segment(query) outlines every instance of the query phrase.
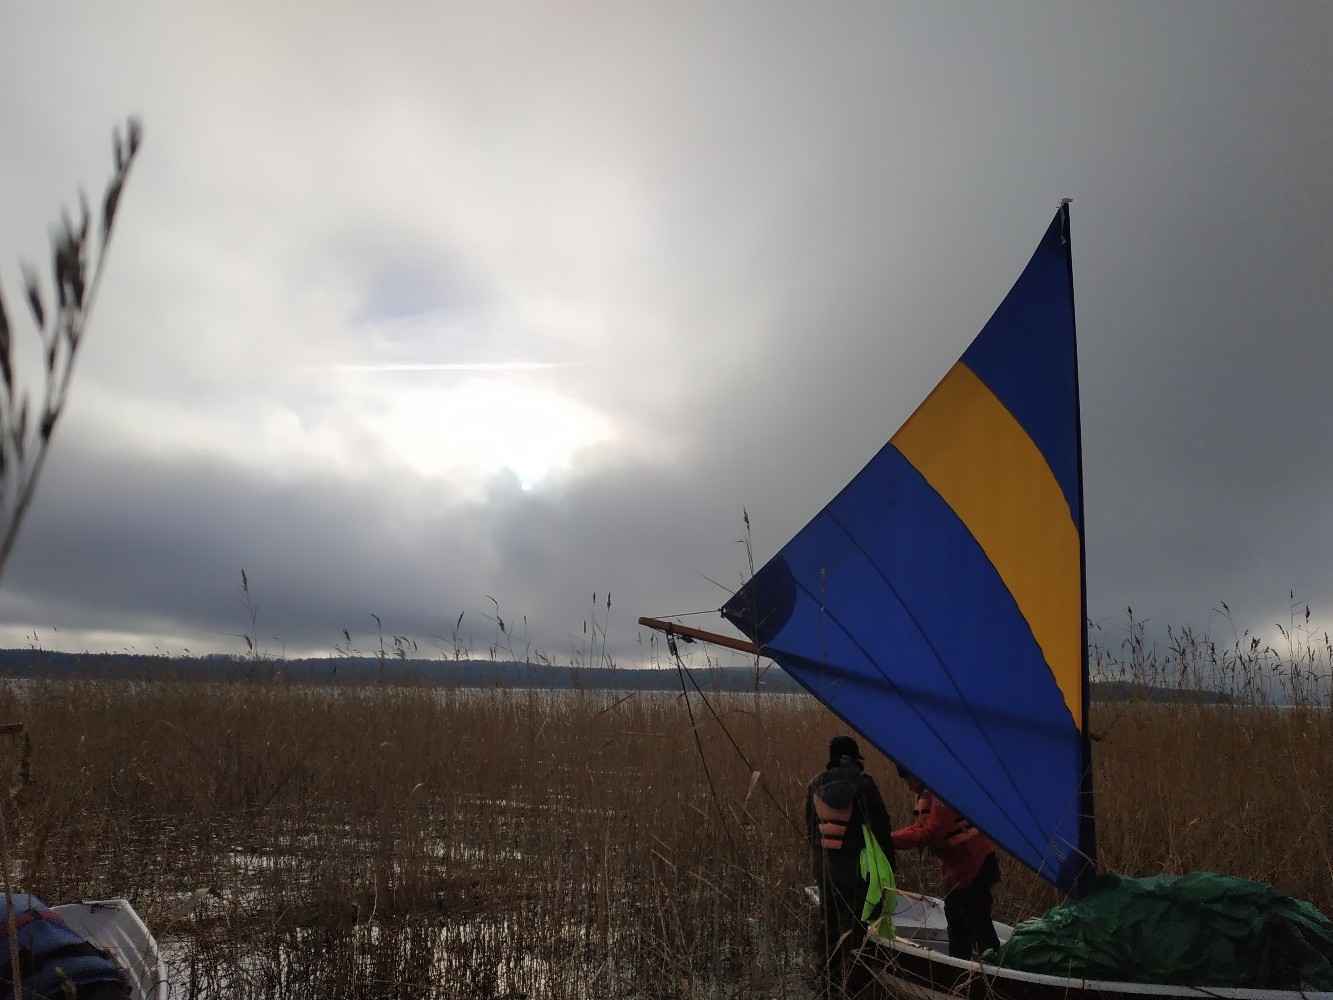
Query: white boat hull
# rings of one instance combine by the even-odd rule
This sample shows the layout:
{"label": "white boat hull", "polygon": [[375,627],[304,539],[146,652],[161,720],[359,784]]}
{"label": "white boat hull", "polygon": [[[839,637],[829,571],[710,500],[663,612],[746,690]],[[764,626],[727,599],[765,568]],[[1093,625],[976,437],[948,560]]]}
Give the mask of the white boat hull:
{"label": "white boat hull", "polygon": [[61,904],[50,908],[72,929],[111,954],[129,976],[133,1000],[168,1000],[168,987],[165,968],[155,939],[130,903],[124,899]]}

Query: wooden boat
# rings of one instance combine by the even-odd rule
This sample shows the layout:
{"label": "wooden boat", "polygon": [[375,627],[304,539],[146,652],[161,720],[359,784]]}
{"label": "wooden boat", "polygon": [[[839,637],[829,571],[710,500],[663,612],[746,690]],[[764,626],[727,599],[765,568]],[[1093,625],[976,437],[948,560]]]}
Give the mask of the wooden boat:
{"label": "wooden boat", "polygon": [[[857,733],[965,815],[1001,849],[1072,897],[1086,895],[1097,873],[1090,742],[1081,435],[1068,201],[1064,201],[1011,291],[959,360],[869,464],[719,610],[747,639],[738,639],[651,618],[639,619],[646,626],[770,657]],[[941,901],[902,892],[895,939],[874,939],[881,980],[903,995],[1025,997],[1319,997],[1333,1000],[1333,993],[1097,982],[1027,973],[947,956]]]}

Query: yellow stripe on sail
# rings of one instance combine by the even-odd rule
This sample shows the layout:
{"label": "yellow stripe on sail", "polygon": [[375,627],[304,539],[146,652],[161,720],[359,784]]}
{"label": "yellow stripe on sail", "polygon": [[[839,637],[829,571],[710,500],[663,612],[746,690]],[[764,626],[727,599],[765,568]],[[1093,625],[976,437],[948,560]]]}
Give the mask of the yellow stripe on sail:
{"label": "yellow stripe on sail", "polygon": [[984,383],[960,361],[892,438],[892,443],[923,476],[967,526],[1005,583],[1030,627],[1078,728],[1082,728],[1082,613],[1080,539],[1063,492],[1035,443]]}

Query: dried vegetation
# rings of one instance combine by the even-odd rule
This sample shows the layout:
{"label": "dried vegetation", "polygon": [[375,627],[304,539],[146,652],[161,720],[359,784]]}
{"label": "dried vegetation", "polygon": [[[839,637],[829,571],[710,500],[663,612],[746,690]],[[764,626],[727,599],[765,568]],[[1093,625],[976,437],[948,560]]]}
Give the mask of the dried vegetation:
{"label": "dried vegetation", "polygon": [[[9,806],[15,869],[21,884],[50,899],[128,895],[170,947],[178,997],[576,997],[805,996],[806,856],[799,824],[804,785],[839,723],[806,697],[699,694],[683,695],[298,685],[260,669],[230,685],[157,679],[15,682],[0,692],[0,718],[25,721],[33,741],[29,783]],[[1333,754],[1333,722],[1324,699],[1276,708],[1263,698],[1165,703],[1144,698],[1096,707],[1099,826],[1105,866],[1129,874],[1210,869],[1260,879],[1332,911],[1328,763]],[[1018,920],[1057,900],[1042,883],[1010,863],[999,895],[1000,917]],[[1175,656],[1138,649],[1125,666],[1144,695]],[[899,819],[911,806],[886,761],[869,764]],[[937,878],[930,860],[907,856],[899,881],[932,889]],[[1311,674],[1328,667],[1323,651]]]}

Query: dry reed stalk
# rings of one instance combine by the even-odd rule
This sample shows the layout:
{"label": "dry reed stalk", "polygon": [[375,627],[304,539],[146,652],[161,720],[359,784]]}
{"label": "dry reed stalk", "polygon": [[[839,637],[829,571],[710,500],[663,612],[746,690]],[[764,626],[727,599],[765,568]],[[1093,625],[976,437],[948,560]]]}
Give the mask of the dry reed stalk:
{"label": "dry reed stalk", "polygon": [[[83,196],[78,224],[63,212],[60,224],[53,229],[51,279],[55,309],[51,309],[35,267],[22,266],[25,297],[40,341],[42,364],[41,404],[37,410],[30,409],[30,395],[15,364],[11,325],[0,294],[0,570],[2,574],[36,490],[55,428],[66,403],[74,369],[102,280],[119,201],[141,143],[141,128],[137,119],[128,120],[123,139],[119,128],[113,134],[115,170],[104,192],[98,237],[91,239],[89,205]],[[89,270],[89,249],[95,252],[95,261]]]}

